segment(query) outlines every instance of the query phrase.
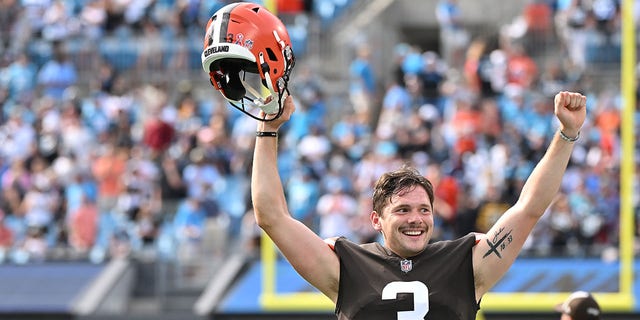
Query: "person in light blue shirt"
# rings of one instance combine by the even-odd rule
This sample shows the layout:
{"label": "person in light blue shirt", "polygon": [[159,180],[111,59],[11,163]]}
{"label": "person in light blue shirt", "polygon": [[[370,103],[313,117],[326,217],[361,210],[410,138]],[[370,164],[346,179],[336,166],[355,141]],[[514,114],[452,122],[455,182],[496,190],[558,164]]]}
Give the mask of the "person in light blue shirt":
{"label": "person in light blue shirt", "polygon": [[191,197],[184,200],[179,206],[173,220],[173,225],[176,238],[179,244],[198,244],[202,239],[205,226],[205,222],[207,213],[199,200]]}
{"label": "person in light blue shirt", "polygon": [[5,86],[8,90],[8,98],[15,102],[31,98],[33,96],[36,85],[36,79],[37,69],[35,65],[31,62],[29,58],[25,53],[20,53],[10,65],[0,71],[0,86]]}
{"label": "person in light blue shirt", "polygon": [[356,57],[351,62],[349,66],[350,82],[349,95],[356,112],[369,112],[376,92],[376,79],[372,64],[371,63],[371,52],[369,46],[362,44],[356,50]]}
{"label": "person in light blue shirt", "polygon": [[54,42],[52,50],[53,50],[53,54],[52,59],[46,62],[39,71],[37,75],[37,84],[42,91],[43,95],[51,97],[58,100],[62,100],[66,89],[76,84],[77,80],[77,72],[76,67],[69,58],[62,42]]}

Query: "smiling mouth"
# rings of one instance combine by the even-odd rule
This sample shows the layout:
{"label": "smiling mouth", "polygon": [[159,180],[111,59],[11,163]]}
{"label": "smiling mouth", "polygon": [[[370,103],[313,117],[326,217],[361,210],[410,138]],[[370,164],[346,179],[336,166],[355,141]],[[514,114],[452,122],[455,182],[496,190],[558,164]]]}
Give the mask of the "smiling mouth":
{"label": "smiling mouth", "polygon": [[402,234],[409,236],[419,236],[423,234],[425,232],[421,230],[406,230],[401,232],[404,233]]}

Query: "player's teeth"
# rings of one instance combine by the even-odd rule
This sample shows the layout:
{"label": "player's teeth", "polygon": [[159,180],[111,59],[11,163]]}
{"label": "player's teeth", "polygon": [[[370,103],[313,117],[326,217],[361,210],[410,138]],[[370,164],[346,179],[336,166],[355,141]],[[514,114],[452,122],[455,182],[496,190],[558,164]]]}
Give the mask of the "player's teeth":
{"label": "player's teeth", "polygon": [[404,233],[408,235],[415,236],[420,235],[421,233],[421,231],[405,231]]}

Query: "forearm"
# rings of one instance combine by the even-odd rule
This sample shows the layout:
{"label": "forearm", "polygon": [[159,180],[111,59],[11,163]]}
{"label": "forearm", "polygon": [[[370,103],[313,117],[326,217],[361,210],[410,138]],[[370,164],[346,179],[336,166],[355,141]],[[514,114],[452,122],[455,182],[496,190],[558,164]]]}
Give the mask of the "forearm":
{"label": "forearm", "polygon": [[[283,215],[287,214],[287,208],[280,176],[279,176],[277,164],[277,146],[278,142],[277,137],[257,137],[255,145],[251,181],[251,192],[255,216],[258,224],[264,229],[274,224],[274,221]],[[258,131],[265,131],[276,132],[276,130],[259,126]]]}
{"label": "forearm", "polygon": [[574,142],[566,141],[560,137],[559,132],[556,132],[546,153],[534,169],[523,187],[517,204],[523,207],[528,214],[539,216],[543,214],[559,190],[562,180],[565,171],[573,150]]}

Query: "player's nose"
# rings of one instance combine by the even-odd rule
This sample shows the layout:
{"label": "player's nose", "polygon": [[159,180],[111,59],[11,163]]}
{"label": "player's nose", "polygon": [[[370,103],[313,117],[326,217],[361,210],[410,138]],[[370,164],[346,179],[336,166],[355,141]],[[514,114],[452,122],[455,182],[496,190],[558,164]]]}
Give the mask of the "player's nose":
{"label": "player's nose", "polygon": [[407,219],[408,219],[407,222],[413,224],[418,224],[422,222],[422,215],[420,211],[421,210],[413,210],[408,214]]}

